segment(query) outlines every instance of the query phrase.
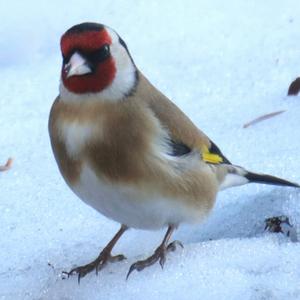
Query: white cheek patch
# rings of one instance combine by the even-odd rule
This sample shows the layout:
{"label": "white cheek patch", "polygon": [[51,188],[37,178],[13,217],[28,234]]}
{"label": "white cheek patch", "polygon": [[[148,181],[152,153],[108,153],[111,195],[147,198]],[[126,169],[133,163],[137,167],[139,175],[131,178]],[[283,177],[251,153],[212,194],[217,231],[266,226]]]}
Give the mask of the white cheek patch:
{"label": "white cheek patch", "polygon": [[72,122],[62,122],[59,127],[59,131],[61,136],[61,139],[64,143],[66,147],[68,154],[72,157],[76,157],[83,149],[87,143],[91,140],[93,136],[97,133],[97,139],[99,137],[100,133],[98,129],[96,133],[95,127],[89,123],[82,124],[77,121]]}
{"label": "white cheek patch", "polygon": [[106,29],[112,38],[111,50],[111,54],[114,59],[116,67],[116,74],[111,86],[106,89],[107,92],[115,92],[119,93],[123,95],[129,93],[134,86],[136,82],[136,69],[129,55],[124,47],[120,44],[119,40],[119,36],[111,29]]}

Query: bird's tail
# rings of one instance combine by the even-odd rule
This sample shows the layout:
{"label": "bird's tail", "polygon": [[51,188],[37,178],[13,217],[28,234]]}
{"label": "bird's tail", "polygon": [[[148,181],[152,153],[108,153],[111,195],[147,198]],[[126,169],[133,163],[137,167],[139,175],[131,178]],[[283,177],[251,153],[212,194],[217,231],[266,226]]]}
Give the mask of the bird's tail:
{"label": "bird's tail", "polygon": [[220,190],[234,186],[242,185],[248,183],[254,183],[274,185],[293,187],[300,188],[299,184],[277,177],[271,175],[263,174],[256,173],[248,171],[241,167],[232,165],[227,165],[227,173],[220,185]]}
{"label": "bird's tail", "polygon": [[300,185],[281,178],[270,175],[264,174],[260,174],[247,171],[247,173],[243,176],[250,181],[248,182],[251,183],[257,183],[273,185],[285,186],[294,187],[300,188]]}

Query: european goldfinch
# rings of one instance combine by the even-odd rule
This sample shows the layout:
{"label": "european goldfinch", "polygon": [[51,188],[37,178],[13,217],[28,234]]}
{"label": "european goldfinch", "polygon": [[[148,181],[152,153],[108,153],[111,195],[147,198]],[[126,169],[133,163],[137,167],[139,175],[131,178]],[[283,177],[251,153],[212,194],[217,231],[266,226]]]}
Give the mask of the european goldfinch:
{"label": "european goldfinch", "polygon": [[59,94],[52,107],[49,120],[49,130],[53,152],[60,171],[67,184],[78,197],[105,216],[121,224],[121,228],[96,259],[89,264],[72,269],[67,275],[78,274],[78,280],[94,269],[98,272],[107,262],[125,259],[123,255],[112,256],[111,250],[123,233],[129,228],[145,229],[152,230],[167,227],[167,232],[161,244],[149,258],[134,263],[130,268],[128,275],[135,270],[139,271],[157,262],[163,267],[167,251],[175,248],[177,242],[168,243],[174,230],[182,223],[193,223],[202,221],[208,214],[214,205],[217,193],[223,189],[252,182],[296,187],[300,185],[273,176],[253,173],[231,163],[208,137],[194,125],[190,119],[173,103],[150,83],[137,68],[125,43],[114,30],[104,25],[93,23],[82,23],[71,28],[64,33],[61,39],[61,49],[63,59]]}

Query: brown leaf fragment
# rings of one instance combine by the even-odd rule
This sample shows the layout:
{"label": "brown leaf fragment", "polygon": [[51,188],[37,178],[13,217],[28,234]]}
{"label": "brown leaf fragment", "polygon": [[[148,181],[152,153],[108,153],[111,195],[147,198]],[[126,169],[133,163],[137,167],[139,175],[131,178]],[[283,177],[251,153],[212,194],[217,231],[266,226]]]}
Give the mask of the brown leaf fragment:
{"label": "brown leaf fragment", "polygon": [[0,172],[6,171],[10,169],[12,167],[13,159],[11,158],[9,158],[6,163],[5,165],[0,166]]}
{"label": "brown leaf fragment", "polygon": [[297,234],[296,230],[290,222],[289,218],[287,216],[281,215],[283,216],[278,216],[272,217],[265,219],[265,230],[275,233],[281,233],[285,235],[290,238],[292,242],[298,242]]}
{"label": "brown leaf fragment", "polygon": [[243,125],[243,128],[246,128],[250,126],[260,122],[268,119],[278,115],[284,112],[285,112],[285,110],[282,110],[278,111],[267,114],[261,116],[256,118],[253,120]]}
{"label": "brown leaf fragment", "polygon": [[296,95],[299,93],[300,89],[300,77],[296,78],[290,85],[288,90],[288,94],[289,96]]}

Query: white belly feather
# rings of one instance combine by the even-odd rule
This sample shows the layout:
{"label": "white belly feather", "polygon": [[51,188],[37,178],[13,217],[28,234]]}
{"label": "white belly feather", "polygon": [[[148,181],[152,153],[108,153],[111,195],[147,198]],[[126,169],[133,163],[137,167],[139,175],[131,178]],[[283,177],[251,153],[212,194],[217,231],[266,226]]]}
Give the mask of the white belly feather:
{"label": "white belly feather", "polygon": [[84,165],[81,174],[80,180],[76,186],[71,187],[73,190],[82,200],[107,217],[130,227],[144,229],[159,229],[171,223],[176,224],[183,222],[195,222],[201,220],[202,217],[199,211],[193,210],[177,200],[164,198],[158,196],[148,196],[135,189],[115,184],[113,185],[98,178],[89,166]]}

